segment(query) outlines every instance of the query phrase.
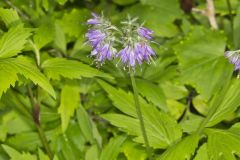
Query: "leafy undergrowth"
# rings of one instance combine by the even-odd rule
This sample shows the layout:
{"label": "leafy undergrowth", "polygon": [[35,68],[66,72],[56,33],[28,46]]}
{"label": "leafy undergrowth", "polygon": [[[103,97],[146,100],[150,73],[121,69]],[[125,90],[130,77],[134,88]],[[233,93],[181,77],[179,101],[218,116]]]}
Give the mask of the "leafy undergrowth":
{"label": "leafy undergrowth", "polygon": [[224,0],[214,1],[217,21],[219,29],[211,29],[206,16],[190,11],[191,7],[202,9],[206,8],[206,2],[197,0],[196,4],[186,0],[114,0],[110,1],[48,0],[35,1],[19,0],[5,0],[0,2],[0,160],[144,160],[148,160],[141,130],[135,108],[135,104],[128,71],[116,64],[116,60],[110,61],[98,67],[89,56],[91,49],[86,43],[85,34],[87,30],[86,20],[91,17],[91,11],[99,13],[103,12],[105,17],[109,17],[114,24],[119,25],[121,20],[127,16],[138,17],[140,21],[145,22],[145,26],[154,31],[154,39],[155,43],[151,45],[157,53],[153,64],[144,64],[136,69],[136,83],[139,93],[140,103],[147,135],[154,159],[159,160],[231,160],[240,159],[240,125],[239,121],[240,91],[240,81],[236,78],[238,73],[224,56],[224,51],[240,49],[240,3],[236,0],[229,1],[231,6]]}

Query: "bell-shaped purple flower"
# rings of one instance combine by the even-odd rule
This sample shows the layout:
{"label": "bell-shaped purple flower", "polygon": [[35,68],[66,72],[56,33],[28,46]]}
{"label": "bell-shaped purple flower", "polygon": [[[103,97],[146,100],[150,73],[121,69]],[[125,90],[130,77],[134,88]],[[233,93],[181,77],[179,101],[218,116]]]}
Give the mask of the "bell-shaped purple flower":
{"label": "bell-shaped purple flower", "polygon": [[116,53],[116,49],[111,46],[112,45],[105,43],[107,44],[105,44],[102,46],[98,46],[92,50],[94,51],[91,52],[91,56],[96,56],[96,61],[100,62],[104,62],[106,59],[110,60],[112,59],[114,54]]}
{"label": "bell-shaped purple flower", "polygon": [[102,22],[101,17],[95,13],[92,13],[93,18],[92,18],[88,20],[87,19],[87,24],[94,25],[101,24]]}
{"label": "bell-shaped purple flower", "polygon": [[226,52],[225,53],[225,57],[229,59],[230,63],[234,64],[235,66],[235,70],[240,70],[240,56],[239,51],[228,51]]}
{"label": "bell-shaped purple flower", "polygon": [[86,36],[91,47],[95,48],[97,46],[105,39],[106,35],[99,30],[90,30],[86,33],[85,37]]}
{"label": "bell-shaped purple flower", "polygon": [[149,62],[151,58],[151,56],[155,55],[155,53],[153,49],[150,46],[143,42],[138,42],[140,43],[135,43],[133,46],[127,45],[124,49],[120,50],[118,54],[116,55],[121,58],[122,63],[123,63],[131,67],[133,67],[137,64],[141,65],[144,62],[142,61],[147,61]]}
{"label": "bell-shaped purple flower", "polygon": [[137,30],[137,31],[139,35],[140,36],[145,38],[149,40],[153,38],[152,37],[153,31],[144,27],[139,27]]}

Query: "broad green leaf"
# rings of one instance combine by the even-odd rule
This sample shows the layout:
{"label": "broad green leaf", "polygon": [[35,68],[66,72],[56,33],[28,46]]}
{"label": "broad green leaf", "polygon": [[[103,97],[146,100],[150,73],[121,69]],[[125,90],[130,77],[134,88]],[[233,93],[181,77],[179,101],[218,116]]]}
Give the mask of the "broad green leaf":
{"label": "broad green leaf", "polygon": [[85,9],[80,9],[82,10],[76,9],[72,9],[70,13],[65,13],[63,17],[59,23],[63,29],[65,33],[71,37],[76,37],[76,38],[83,35],[83,33],[85,30],[85,26],[82,24],[89,18],[90,14],[89,10]]}
{"label": "broad green leaf", "polygon": [[213,129],[206,129],[206,132],[208,136],[208,140],[207,144],[208,152],[210,156],[210,159],[219,160],[234,160],[236,159],[234,155],[235,154],[240,155],[240,124],[238,123],[227,130]]}
{"label": "broad green leaf", "polygon": [[82,63],[78,61],[73,60],[69,60],[62,58],[52,58],[43,62],[42,67],[44,71],[44,72],[50,79],[54,79],[59,80],[61,76],[62,77],[63,77],[71,79],[79,79],[82,77],[87,77],[91,78],[95,76],[110,78],[112,78],[110,75],[103,73],[100,71],[96,69],[92,68],[88,65]]}
{"label": "broad green leaf", "polygon": [[171,99],[167,99],[167,104],[169,112],[169,114],[173,116],[175,119],[179,119],[181,117],[185,110],[186,106],[186,105],[175,100]]}
{"label": "broad green leaf", "polygon": [[120,147],[121,147],[126,138],[125,136],[117,136],[119,137],[115,137],[111,139],[110,139],[109,143],[104,147],[101,153],[100,158],[99,160],[115,160],[117,157],[120,151]]}
{"label": "broad green leaf", "polygon": [[65,84],[62,89],[61,94],[61,100],[60,105],[58,109],[58,113],[60,113],[61,117],[61,121],[62,131],[65,132],[68,126],[70,119],[73,115],[75,110],[79,105],[80,101],[80,92],[79,87],[78,85],[74,83],[69,83],[71,84]]}
{"label": "broad green leaf", "polygon": [[14,149],[6,145],[2,145],[2,146],[7,153],[11,158],[11,160],[37,160],[37,157],[33,155],[32,155],[29,153],[21,153]]}
{"label": "broad green leaf", "polygon": [[188,90],[182,85],[173,84],[173,83],[168,81],[166,82],[160,84],[160,85],[163,90],[164,93],[168,99],[174,99],[178,100],[184,98],[188,96]]}
{"label": "broad green leaf", "polygon": [[27,42],[27,38],[31,35],[31,30],[23,27],[23,25],[18,25],[14,27],[12,27],[7,31],[9,32],[4,33],[0,39],[0,58],[6,58],[10,57],[15,56],[19,53],[20,53],[22,49],[23,49],[26,42]]}
{"label": "broad green leaf", "polygon": [[168,110],[166,102],[166,98],[160,86],[154,84],[150,82],[141,80],[137,80],[137,87],[141,95],[164,111],[167,112]]}
{"label": "broad green leaf", "polygon": [[194,159],[195,160],[210,160],[208,155],[207,144],[205,143],[198,149],[197,154]]}
{"label": "broad green leaf", "polygon": [[[226,92],[224,96],[221,100],[218,100],[221,102],[217,107],[217,109],[214,113],[209,119],[207,125],[209,127],[214,125],[226,118],[227,116],[231,114],[239,107],[240,101],[240,89],[239,91],[240,86],[240,82],[237,78],[237,80],[233,80],[232,84],[230,86]],[[216,106],[212,106],[212,107],[216,107]]]}
{"label": "broad green leaf", "polygon": [[169,147],[157,160],[173,160],[177,158],[179,160],[190,160],[190,159],[194,154],[196,147],[197,149],[199,138],[199,136],[195,134],[193,134],[191,135],[186,137],[177,143]]}
{"label": "broad green leaf", "polygon": [[0,8],[0,16],[3,21],[6,25],[8,27],[12,24],[16,22],[20,21],[19,17],[16,10],[12,9],[13,8],[8,9]]}
{"label": "broad green leaf", "polygon": [[186,37],[184,41],[174,47],[180,64],[181,70],[181,75],[180,79],[181,79],[183,83],[188,84],[194,86],[204,99],[209,100],[212,95],[217,92],[219,88],[221,88],[228,80],[229,82],[232,72],[232,68],[228,61],[224,58],[225,42],[225,38],[224,34],[217,31],[208,30],[200,27],[195,27],[191,33]]}
{"label": "broad green leaf", "polygon": [[[55,93],[51,85],[44,75],[42,74],[29,58],[21,56],[16,58],[0,59],[0,65],[1,69],[0,71],[0,75],[2,75],[0,78],[0,83],[3,84],[0,88],[0,95],[1,97],[2,93],[6,91],[12,84],[13,87],[15,83],[18,79],[17,74],[23,75],[26,78],[32,80],[34,84],[37,84],[54,97],[55,97]],[[8,75],[11,77],[6,77],[6,75]]]}
{"label": "broad green leaf", "polygon": [[55,32],[55,27],[53,21],[52,23],[53,19],[46,17],[45,17],[39,21],[41,22],[40,24],[36,30],[35,35],[34,33],[33,39],[35,44],[39,50],[46,45],[54,40],[54,38],[55,34],[58,34],[56,33]]}
{"label": "broad green leaf", "polygon": [[[174,119],[165,113],[161,112],[155,107],[147,103],[139,96],[140,100],[140,104],[142,112],[145,122],[148,127],[149,133],[148,131],[149,136],[151,133],[150,145],[155,148],[165,148],[181,137],[182,133],[180,128]],[[113,102],[114,106],[129,116],[119,115],[104,115],[104,117],[108,119],[111,123],[115,124],[119,127],[132,131],[132,135],[139,136],[135,140],[142,143],[144,142],[142,136],[140,133],[140,128],[137,117],[136,112],[133,96],[131,93],[127,93],[120,89],[117,89],[108,84],[104,82],[99,80],[98,82],[109,95],[109,97]]]}

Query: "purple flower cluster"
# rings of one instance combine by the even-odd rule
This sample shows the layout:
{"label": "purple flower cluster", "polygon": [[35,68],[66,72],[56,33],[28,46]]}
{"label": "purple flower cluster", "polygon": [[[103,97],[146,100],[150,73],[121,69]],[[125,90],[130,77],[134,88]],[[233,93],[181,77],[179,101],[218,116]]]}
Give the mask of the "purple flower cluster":
{"label": "purple flower cluster", "polygon": [[225,52],[225,57],[229,59],[230,63],[234,64],[235,66],[235,70],[240,70],[240,54],[239,53],[240,51],[239,50],[237,51],[229,51]]}
{"label": "purple flower cluster", "polygon": [[150,30],[144,27],[139,27],[137,30],[137,40],[131,44],[131,42],[129,42],[125,48],[121,50],[120,51],[117,55],[119,57],[120,57],[123,63],[129,65],[127,66],[134,67],[137,63],[140,65],[145,61],[149,62],[151,59],[151,57],[156,55],[154,50],[153,50],[151,46],[148,45],[149,42],[152,38],[153,31]]}
{"label": "purple flower cluster", "polygon": [[125,28],[126,32],[122,32],[126,34],[122,37],[123,41],[121,42],[124,46],[117,54],[117,50],[111,45],[116,38],[112,34],[113,31],[109,28],[113,28],[107,20],[107,22],[101,17],[95,14],[92,14],[93,18],[89,19],[86,23],[92,26],[90,30],[86,33],[86,37],[88,40],[89,45],[93,48],[91,55],[96,57],[96,61],[100,62],[104,62],[106,59],[110,60],[114,57],[120,58],[123,64],[129,67],[134,68],[137,64],[141,65],[145,61],[150,62],[152,56],[156,55],[155,52],[149,44],[152,38],[153,31],[141,26],[136,25],[136,23],[132,23],[133,21],[126,22],[127,26]]}
{"label": "purple flower cluster", "polygon": [[109,34],[109,30],[101,28],[101,25],[104,25],[105,22],[103,18],[98,15],[94,13],[92,13],[93,18],[89,19],[87,22],[87,24],[92,25],[91,29],[85,35],[88,40],[89,45],[93,48],[92,53],[91,51],[91,56],[95,56],[97,62],[103,63],[106,59],[111,60],[116,51],[116,49],[112,47],[111,43],[112,39],[112,38],[108,36]]}

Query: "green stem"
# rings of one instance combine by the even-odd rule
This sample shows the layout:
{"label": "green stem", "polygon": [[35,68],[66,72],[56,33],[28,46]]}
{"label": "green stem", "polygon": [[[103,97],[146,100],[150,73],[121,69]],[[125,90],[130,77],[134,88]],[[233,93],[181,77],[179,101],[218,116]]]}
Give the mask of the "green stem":
{"label": "green stem", "polygon": [[143,116],[141,110],[138,96],[138,92],[136,84],[134,74],[134,72],[131,68],[130,70],[130,76],[133,90],[134,96],[135,105],[137,114],[140,124],[142,135],[144,139],[145,144],[147,153],[149,158],[149,160],[152,160],[152,153],[147,136],[146,130],[144,124]]}
{"label": "green stem", "polygon": [[40,138],[42,144],[48,155],[48,156],[50,159],[51,160],[53,159],[53,154],[48,143],[46,136],[44,132],[44,131],[41,126],[39,117],[40,111],[40,103],[34,98],[32,90],[30,86],[28,86],[28,90],[31,103],[33,107],[33,111],[32,116],[33,120],[38,132],[38,134]]}

